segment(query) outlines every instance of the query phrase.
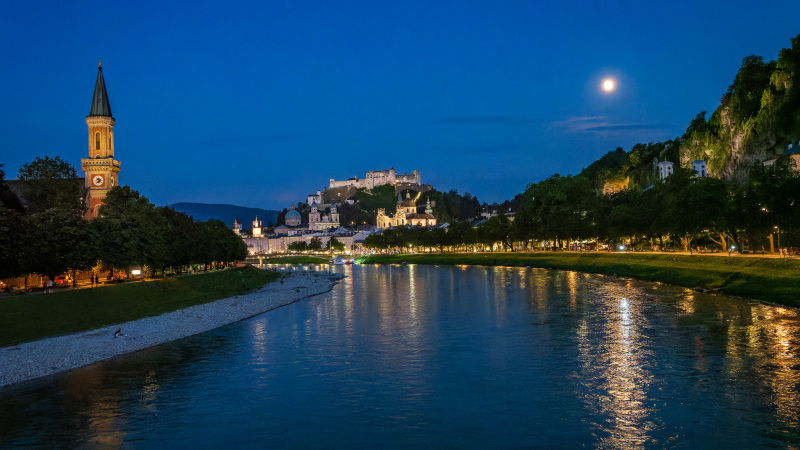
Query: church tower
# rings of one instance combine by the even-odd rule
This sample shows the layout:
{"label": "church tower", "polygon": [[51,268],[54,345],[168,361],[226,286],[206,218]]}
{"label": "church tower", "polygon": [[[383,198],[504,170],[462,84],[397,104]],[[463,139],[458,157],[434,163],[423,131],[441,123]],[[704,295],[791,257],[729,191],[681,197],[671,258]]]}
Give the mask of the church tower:
{"label": "church tower", "polygon": [[330,218],[332,223],[336,224],[337,227],[339,224],[339,219],[340,215],[338,213],[337,207],[335,203],[333,203],[332,205],[331,203],[330,214]]}
{"label": "church tower", "polygon": [[114,146],[113,129],[115,121],[112,115],[103,75],[101,63],[99,63],[97,77],[90,112],[86,119],[88,130],[88,158],[81,160],[81,167],[85,174],[86,202],[87,210],[85,214],[85,219],[92,219],[97,216],[98,209],[109,190],[117,185],[121,162],[114,160]]}
{"label": "church tower", "polygon": [[321,215],[319,212],[316,202],[312,202],[311,209],[309,215],[309,221],[310,229],[317,229],[313,226],[317,223],[321,221]]}

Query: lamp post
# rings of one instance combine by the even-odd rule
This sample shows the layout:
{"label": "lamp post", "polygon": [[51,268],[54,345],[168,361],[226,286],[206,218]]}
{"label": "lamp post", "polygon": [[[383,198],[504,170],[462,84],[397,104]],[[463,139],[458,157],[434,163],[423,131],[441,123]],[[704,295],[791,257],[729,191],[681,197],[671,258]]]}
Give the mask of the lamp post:
{"label": "lamp post", "polygon": [[778,250],[779,254],[781,252],[780,235],[780,231],[778,226],[774,226],[774,229],[776,230],[777,236],[778,246]]}

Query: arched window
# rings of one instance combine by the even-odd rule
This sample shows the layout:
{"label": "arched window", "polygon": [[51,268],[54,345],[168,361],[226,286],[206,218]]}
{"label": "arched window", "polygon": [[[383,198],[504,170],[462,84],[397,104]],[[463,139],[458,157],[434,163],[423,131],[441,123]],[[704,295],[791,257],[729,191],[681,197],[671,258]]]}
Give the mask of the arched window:
{"label": "arched window", "polygon": [[100,144],[100,133],[98,132],[95,133],[95,138],[96,150],[100,150],[101,149]]}

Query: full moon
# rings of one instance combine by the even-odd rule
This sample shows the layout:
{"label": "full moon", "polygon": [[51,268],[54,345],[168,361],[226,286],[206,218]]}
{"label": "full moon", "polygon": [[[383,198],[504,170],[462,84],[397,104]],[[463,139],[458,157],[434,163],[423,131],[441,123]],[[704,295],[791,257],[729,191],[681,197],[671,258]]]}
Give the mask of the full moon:
{"label": "full moon", "polygon": [[606,79],[605,81],[604,79],[602,86],[605,91],[609,92],[615,89],[615,85],[614,81],[610,79]]}

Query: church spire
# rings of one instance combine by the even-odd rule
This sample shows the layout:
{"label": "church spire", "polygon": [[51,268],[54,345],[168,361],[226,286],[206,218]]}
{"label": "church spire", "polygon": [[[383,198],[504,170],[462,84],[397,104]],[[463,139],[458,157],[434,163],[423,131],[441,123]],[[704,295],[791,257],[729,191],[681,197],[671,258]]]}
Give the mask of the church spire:
{"label": "church spire", "polygon": [[98,62],[98,73],[89,116],[101,116],[112,117],[112,115],[107,93],[104,81],[101,62]]}

